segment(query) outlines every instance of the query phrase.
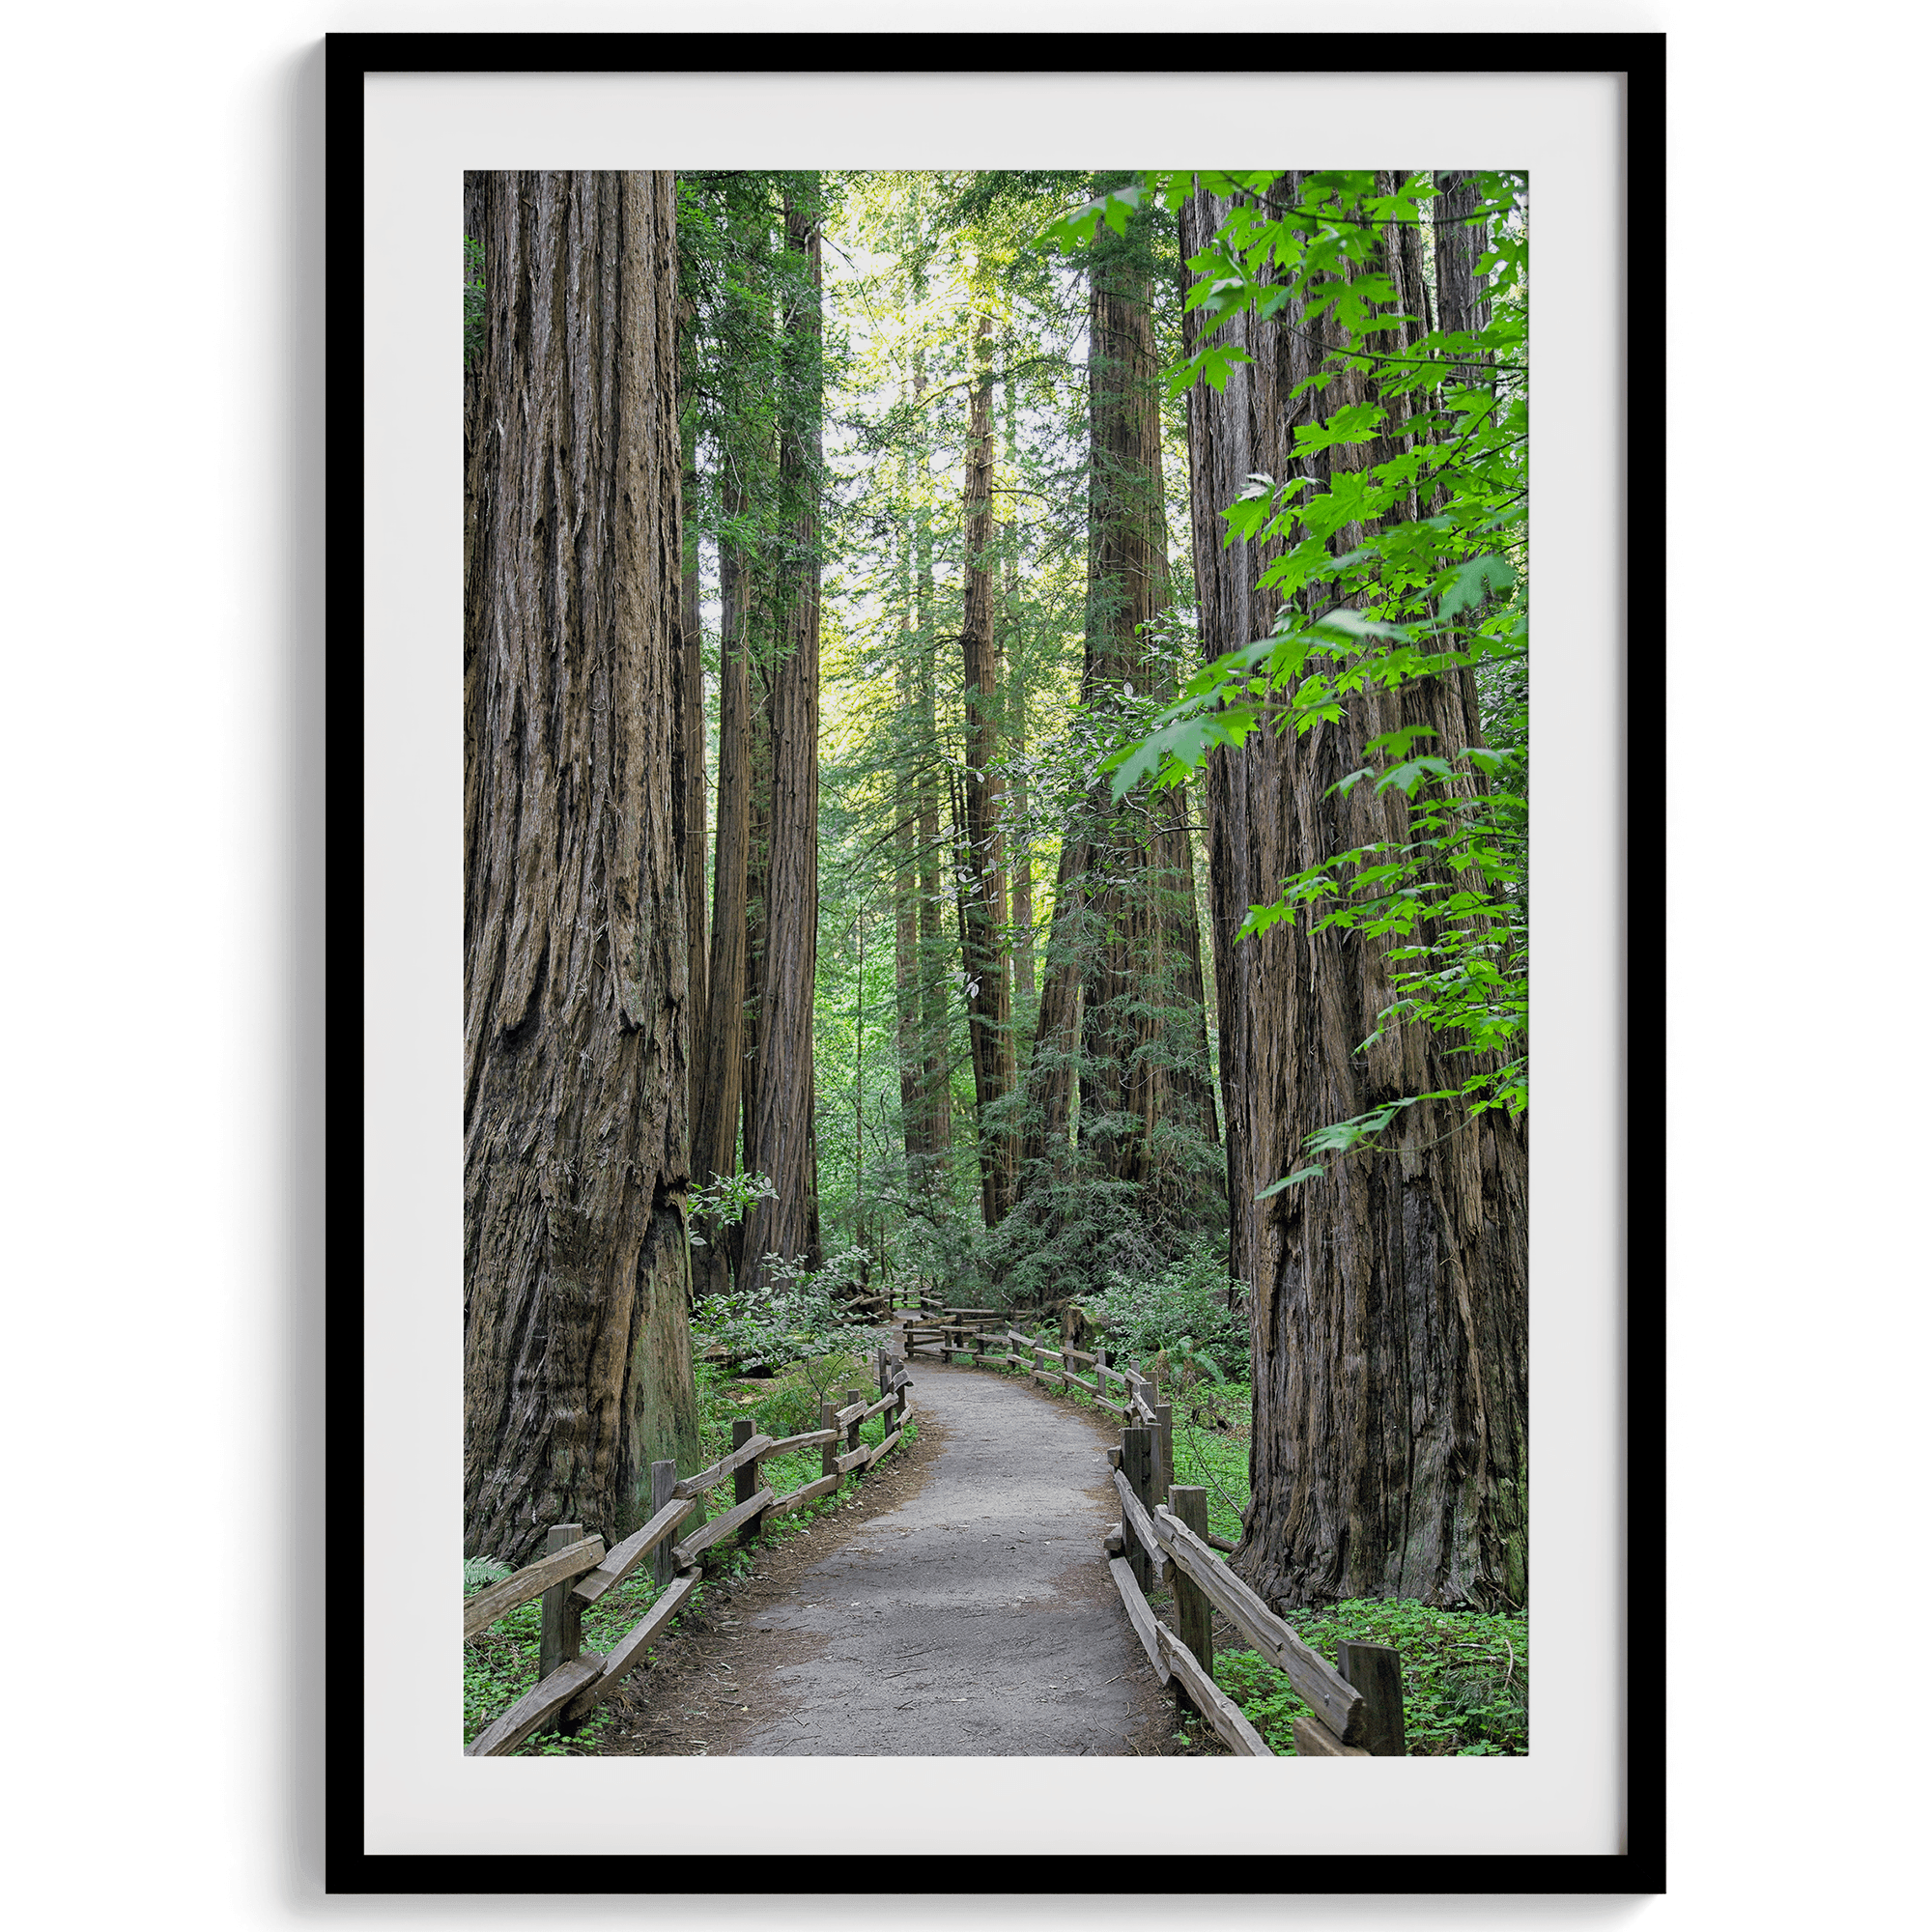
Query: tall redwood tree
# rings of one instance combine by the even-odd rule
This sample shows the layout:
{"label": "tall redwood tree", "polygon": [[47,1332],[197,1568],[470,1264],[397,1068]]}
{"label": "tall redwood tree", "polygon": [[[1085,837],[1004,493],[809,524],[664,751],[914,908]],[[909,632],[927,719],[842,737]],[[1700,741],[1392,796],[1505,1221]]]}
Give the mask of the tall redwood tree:
{"label": "tall redwood tree", "polygon": [[[1031,1187],[1053,1187],[1068,1171],[1067,1140],[1077,1084],[1081,1149],[1100,1173],[1144,1190],[1143,1205],[1171,1224],[1197,1219],[1218,1191],[1196,1171],[1199,1150],[1211,1156],[1218,1130],[1208,1074],[1203,973],[1183,787],[1115,803],[1103,779],[1091,787],[1064,837],[1028,1085],[1032,1102],[1024,1162]],[[1103,717],[1117,700],[1171,684],[1156,633],[1171,604],[1151,271],[1143,223],[1122,238],[1098,236],[1090,267],[1088,572],[1081,703]]]}
{"label": "tall redwood tree", "polygon": [[1017,1176],[1017,1138],[1000,1117],[1015,1072],[1002,822],[1003,781],[999,771],[1001,689],[995,623],[996,561],[994,557],[991,320],[982,310],[975,319],[963,499],[964,590],[961,636],[966,735],[962,786],[965,837],[960,896],[963,967],[978,1117],[982,1215],[986,1227],[997,1226],[1012,1207]]}
{"label": "tall redwood tree", "polygon": [[473,174],[465,181],[466,234],[483,244],[488,338],[466,393],[465,724],[465,1550],[516,1564],[532,1555],[555,1521],[620,1536],[640,1519],[639,1476],[653,1459],[696,1454],[696,1421],[686,1311],[687,1074],[691,945],[672,788],[681,552],[673,181],[669,173]]}
{"label": "tall redwood tree", "polygon": [[779,621],[766,714],[770,800],[762,893],[762,942],[758,963],[755,1075],[747,1115],[746,1171],[769,1176],[776,1192],[758,1200],[745,1222],[740,1286],[754,1287],[765,1277],[764,1256],[819,1261],[813,1120],[813,997],[816,972],[819,657],[818,491],[821,467],[820,332],[821,262],[815,177],[809,177],[785,201],[785,243],[803,269],[785,327],[787,406],[780,432],[780,492],[789,514],[789,537],[777,566]]}
{"label": "tall redwood tree", "polygon": [[[1472,676],[1457,672],[1350,695],[1343,721],[1279,736],[1267,728],[1209,757],[1210,865],[1234,1274],[1251,1286],[1254,1395],[1250,1500],[1236,1566],[1267,1598],[1291,1605],[1366,1595],[1491,1607],[1527,1602],[1526,1154],[1523,1130],[1496,1110],[1467,1121],[1435,1101],[1402,1111],[1378,1150],[1332,1161],[1325,1177],[1256,1198],[1300,1166],[1304,1136],[1394,1099],[1458,1084],[1468,1068],[1421,1027],[1378,1027],[1389,1000],[1388,942],[1298,917],[1236,942],[1248,906],[1274,901],[1286,877],[1360,845],[1407,838],[1408,806],[1401,790],[1337,782],[1374,761],[1367,742],[1406,724],[1427,727],[1449,750],[1483,744]],[[1220,391],[1199,383],[1189,395],[1194,549],[1203,653],[1211,658],[1270,633],[1279,602],[1255,584],[1273,551],[1243,540],[1226,546],[1220,514],[1260,471],[1281,482],[1398,461],[1409,401],[1378,391],[1374,359],[1303,398],[1293,393],[1346,338],[1330,311],[1313,316],[1293,297],[1267,322],[1240,313],[1216,337],[1248,353]],[[1419,338],[1428,311],[1422,236],[1413,224],[1383,226],[1370,270],[1388,278],[1387,311],[1418,319],[1373,339],[1378,356],[1400,355]],[[1295,452],[1294,425],[1378,401],[1390,411],[1375,441]],[[1437,285],[1473,308],[1475,237],[1468,224],[1444,218],[1435,225]],[[1203,252],[1226,209],[1199,192],[1181,209],[1182,256]],[[1291,173],[1275,184],[1275,204],[1292,207],[1303,178]],[[1335,553],[1357,547],[1368,531],[1353,524],[1332,533]]]}

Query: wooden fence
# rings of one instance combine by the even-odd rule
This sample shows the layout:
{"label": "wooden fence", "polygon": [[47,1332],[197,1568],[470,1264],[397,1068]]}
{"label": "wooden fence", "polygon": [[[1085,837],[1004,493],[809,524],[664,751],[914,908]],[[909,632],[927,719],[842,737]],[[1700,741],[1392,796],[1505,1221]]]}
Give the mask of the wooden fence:
{"label": "wooden fence", "polygon": [[[652,1463],[652,1516],[638,1531],[611,1548],[575,1523],[552,1527],[545,1556],[464,1601],[465,1643],[496,1621],[539,1595],[543,1598],[538,1684],[470,1742],[467,1756],[505,1755],[546,1727],[574,1729],[646,1659],[648,1648],[700,1581],[702,1554],[734,1534],[742,1547],[755,1542],[767,1521],[836,1491],[846,1475],[875,1466],[898,1445],[912,1407],[904,1367],[881,1350],[878,1359],[879,1396],[869,1401],[862,1389],[847,1390],[845,1406],[822,1404],[819,1429],[779,1439],[755,1433],[748,1418],[735,1422],[732,1452],[701,1471],[680,1478],[673,1461]],[[606,1654],[582,1651],[582,1613],[649,1559],[664,1589],[642,1618]],[[821,1448],[821,1476],[781,1497],[759,1481],[760,1462],[813,1445]],[[729,1478],[734,1486],[733,1507],[706,1521],[699,1513],[704,1496]],[[878,1445],[861,1444],[858,1430],[871,1416],[890,1412],[887,1433]],[[670,1539],[696,1514],[700,1518],[678,1542]]]}
{"label": "wooden fence", "polygon": [[[922,1347],[948,1360],[963,1354],[975,1365],[1017,1367],[1047,1387],[1081,1389],[1122,1419],[1122,1443],[1108,1453],[1122,1516],[1105,1539],[1110,1571],[1157,1678],[1197,1710],[1237,1755],[1271,1755],[1270,1747],[1214,1681],[1212,1617],[1217,1611],[1283,1675],[1311,1710],[1293,1726],[1296,1748],[1302,1756],[1402,1755],[1406,1749],[1399,1652],[1384,1645],[1344,1641],[1338,1669],[1304,1642],[1221,1558],[1238,1546],[1208,1530],[1206,1488],[1174,1484],[1173,1413],[1152,1378],[1108,1359],[1108,1351],[1048,1347],[992,1311],[946,1308],[908,1319],[901,1327],[905,1356]],[[1145,1593],[1160,1583],[1172,1585],[1176,1630],[1156,1616]]]}

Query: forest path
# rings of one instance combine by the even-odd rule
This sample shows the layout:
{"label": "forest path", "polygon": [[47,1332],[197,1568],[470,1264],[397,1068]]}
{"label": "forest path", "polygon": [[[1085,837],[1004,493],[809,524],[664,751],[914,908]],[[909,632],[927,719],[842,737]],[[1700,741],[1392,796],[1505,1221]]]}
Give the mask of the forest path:
{"label": "forest path", "polygon": [[674,1752],[699,1746],[713,1755],[1055,1755],[1159,1753],[1168,1743],[1173,1718],[1130,1626],[1102,1555],[1102,1536],[1120,1514],[1104,1451],[1112,1436],[1085,1414],[1024,1384],[981,1372],[920,1361],[912,1365],[920,1441],[899,1490],[848,1526],[831,1518],[759,1564],[760,1575],[695,1645],[670,1704],[679,1707],[606,1748]]}

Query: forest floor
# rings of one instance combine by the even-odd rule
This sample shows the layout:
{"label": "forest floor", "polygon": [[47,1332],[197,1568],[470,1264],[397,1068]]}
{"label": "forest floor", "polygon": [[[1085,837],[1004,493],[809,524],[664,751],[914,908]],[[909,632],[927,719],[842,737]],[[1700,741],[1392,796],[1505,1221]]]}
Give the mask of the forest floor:
{"label": "forest floor", "polygon": [[1119,1513],[1103,1450],[1115,1436],[1094,1418],[1032,1387],[985,1372],[918,1361],[913,1384],[918,1439],[867,1479],[850,1506],[759,1555],[750,1576],[727,1588],[707,1584],[705,1609],[666,1636],[655,1665],[626,1684],[600,1755],[1152,1755],[1220,1749],[1193,1735],[1177,1738],[1172,1701],[1159,1688],[1113,1586],[1101,1540]]}

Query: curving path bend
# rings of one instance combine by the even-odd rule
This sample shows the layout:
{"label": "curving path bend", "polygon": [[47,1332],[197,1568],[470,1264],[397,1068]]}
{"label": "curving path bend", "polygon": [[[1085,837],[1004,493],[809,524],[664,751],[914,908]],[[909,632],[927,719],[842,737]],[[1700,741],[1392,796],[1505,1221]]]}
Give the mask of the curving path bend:
{"label": "curving path bend", "polygon": [[709,1655],[707,1695],[678,1728],[718,1755],[1051,1755],[1159,1753],[1172,1728],[1169,1712],[1109,1577],[1100,1543],[1119,1512],[1104,1452],[1112,1436],[1087,1415],[1026,1385],[982,1372],[916,1360],[912,1367],[917,1420],[937,1444],[895,1499],[810,1548],[837,1520],[812,1530],[780,1586],[753,1587]]}

